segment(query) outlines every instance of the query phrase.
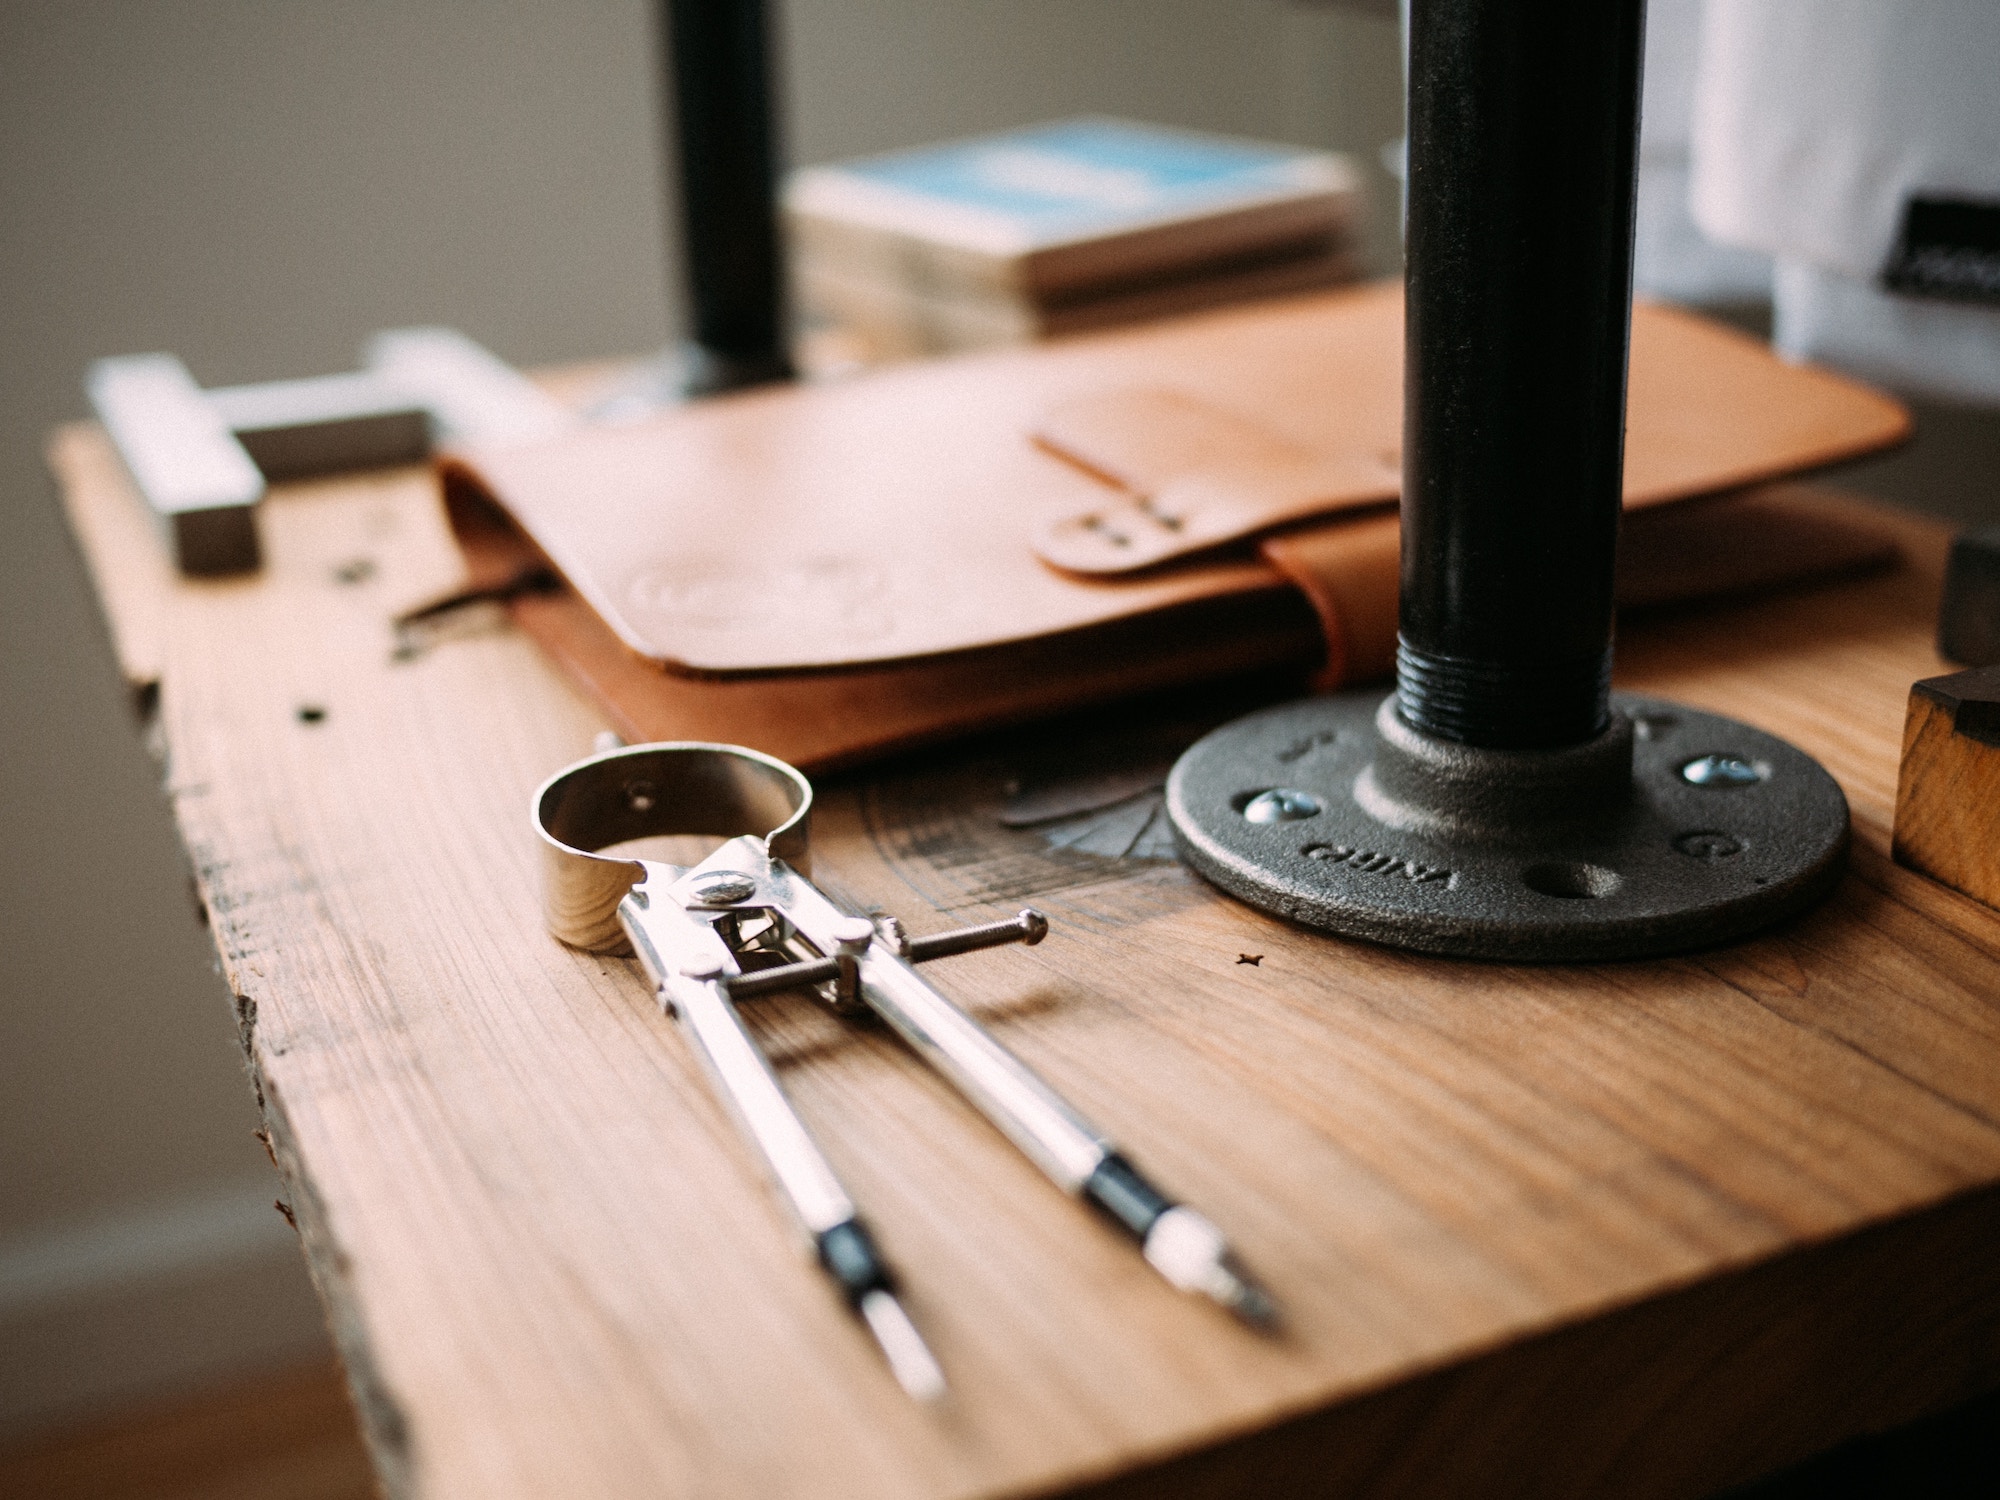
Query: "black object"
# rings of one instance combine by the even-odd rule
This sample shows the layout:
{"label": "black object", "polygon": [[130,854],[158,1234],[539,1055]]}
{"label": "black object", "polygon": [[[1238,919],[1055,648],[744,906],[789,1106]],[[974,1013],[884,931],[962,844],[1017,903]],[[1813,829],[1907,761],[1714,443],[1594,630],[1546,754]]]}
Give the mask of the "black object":
{"label": "black object", "polygon": [[1431,953],[1530,960],[1588,960],[1673,951],[1740,936],[1822,899],[1844,867],[1849,815],[1840,787],[1811,758],[1775,737],[1709,713],[1610,694],[1614,564],[1620,510],[1643,0],[1416,0],[1411,9],[1404,493],[1398,691],[1386,701],[1350,694],[1282,706],[1218,729],[1184,754],[1167,781],[1166,807],[1184,858],[1207,879],[1256,906],[1311,926]]}
{"label": "black object", "polygon": [[2000,202],[1918,196],[1907,201],[1901,233],[1881,277],[1886,289],[1905,295],[1989,304],[2000,303]]}
{"label": "black object", "polygon": [[663,0],[660,20],[678,147],[680,228],[690,307],[688,394],[710,394],[792,376],[784,317],[784,265],[775,203],[776,167],[767,15],[763,0]]}
{"label": "black object", "polygon": [[2000,525],[1963,534],[1954,541],[1947,566],[1939,618],[1938,651],[1948,660],[1968,666],[2000,664]]}
{"label": "black object", "polygon": [[1406,418],[1398,694],[1404,719],[1419,731],[1485,747],[1540,748],[1583,742],[1606,725],[1613,615],[1613,571],[1620,503],[1643,8],[1637,0],[1455,3],[1415,5],[1410,36]]}
{"label": "black object", "polygon": [[1101,1160],[1081,1189],[1082,1196],[1142,1243],[1160,1218],[1175,1205],[1150,1184],[1122,1155],[1112,1153]]}
{"label": "black object", "polygon": [[818,1260],[840,1286],[850,1305],[857,1307],[870,1292],[881,1291],[893,1293],[896,1289],[894,1278],[867,1228],[858,1218],[850,1218],[813,1237]]}

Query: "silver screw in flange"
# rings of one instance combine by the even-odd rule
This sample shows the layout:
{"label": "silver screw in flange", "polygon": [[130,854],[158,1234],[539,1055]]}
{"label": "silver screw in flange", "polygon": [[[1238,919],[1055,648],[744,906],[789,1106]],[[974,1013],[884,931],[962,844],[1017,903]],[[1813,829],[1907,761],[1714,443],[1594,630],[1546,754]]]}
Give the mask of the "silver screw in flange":
{"label": "silver screw in flange", "polygon": [[1276,788],[1259,793],[1244,806],[1243,815],[1250,823],[1264,825],[1304,820],[1319,815],[1321,803],[1308,793],[1288,788]]}
{"label": "silver screw in flange", "polygon": [[1681,777],[1692,785],[1721,789],[1741,788],[1754,785],[1765,779],[1765,772],[1756,764],[1728,754],[1711,753],[1690,761],[1681,767]]}

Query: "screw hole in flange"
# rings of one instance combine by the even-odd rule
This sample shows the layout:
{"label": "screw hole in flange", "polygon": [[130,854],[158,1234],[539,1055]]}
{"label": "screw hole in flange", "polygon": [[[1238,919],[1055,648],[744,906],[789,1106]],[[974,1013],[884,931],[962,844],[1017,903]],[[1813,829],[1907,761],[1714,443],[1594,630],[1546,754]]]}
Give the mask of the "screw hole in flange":
{"label": "screw hole in flange", "polygon": [[1695,859],[1714,861],[1732,858],[1741,853],[1744,847],[1742,841],[1731,835],[1717,830],[1697,830],[1679,834],[1672,842],[1674,848],[1682,854]]}
{"label": "screw hole in flange", "polygon": [[1522,883],[1541,894],[1564,899],[1595,899],[1610,895],[1623,883],[1616,872],[1599,866],[1578,862],[1552,862],[1530,866],[1521,872]]}
{"label": "screw hole in flange", "polygon": [[1642,741],[1653,741],[1663,739],[1675,727],[1677,720],[1674,715],[1658,712],[1640,712],[1630,716],[1636,738]]}

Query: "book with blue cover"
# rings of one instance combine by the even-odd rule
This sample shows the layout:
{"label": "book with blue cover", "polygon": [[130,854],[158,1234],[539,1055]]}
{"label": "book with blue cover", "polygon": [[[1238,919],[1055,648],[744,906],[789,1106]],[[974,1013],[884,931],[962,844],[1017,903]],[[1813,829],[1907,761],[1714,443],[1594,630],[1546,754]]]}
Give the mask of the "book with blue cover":
{"label": "book with blue cover", "polygon": [[1063,309],[1114,295],[1156,305],[1160,288],[1216,277],[1272,281],[1271,266],[1285,266],[1278,279],[1336,279],[1353,273],[1349,250],[1359,209],[1359,176],[1350,160],[1337,154],[1104,118],[1087,117],[797,171],[786,186],[786,209],[802,286],[810,303],[830,286],[848,292],[847,303],[917,298],[960,321],[1044,326]]}

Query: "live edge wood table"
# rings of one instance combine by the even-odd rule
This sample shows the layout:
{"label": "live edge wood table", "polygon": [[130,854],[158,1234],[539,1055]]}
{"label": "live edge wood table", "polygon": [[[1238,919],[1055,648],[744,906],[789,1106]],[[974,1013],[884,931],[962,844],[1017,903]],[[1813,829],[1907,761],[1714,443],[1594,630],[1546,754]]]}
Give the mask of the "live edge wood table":
{"label": "live edge wood table", "polygon": [[1856,818],[1852,871],[1823,909],[1756,940],[1660,962],[1535,969],[1425,960],[1288,929],[1208,890],[1144,836],[1121,858],[1132,802],[1049,829],[1001,827],[996,810],[1075,748],[1025,737],[824,785],[815,848],[822,882],[925,931],[1043,906],[1049,941],[965,958],[932,976],[1234,1239],[1289,1315],[1284,1336],[1264,1339],[1169,1287],[889,1039],[780,998],[747,1008],[795,1098],[905,1275],[908,1301],[954,1385],[941,1411],[907,1402],[795,1244],[687,1050],[630,963],[565,950],[538,923],[527,798],[542,777],[589,750],[601,721],[523,639],[491,617],[396,661],[387,619],[458,581],[429,479],[416,470],[285,488],[265,505],[266,569],[243,581],[184,583],[169,573],[103,437],[83,426],[58,433],[51,456],[131,682],[155,685],[169,791],[224,963],[272,1147],[388,1493],[439,1497],[1151,1495],[1699,1495],[2000,1384],[2000,915],[1891,864],[1886,854],[1906,689],[1941,668],[1929,645],[1943,540],[1926,522],[1901,522],[1909,564],[1894,574],[1629,628],[1620,648],[1622,681],[1790,735],[1840,778]]}

